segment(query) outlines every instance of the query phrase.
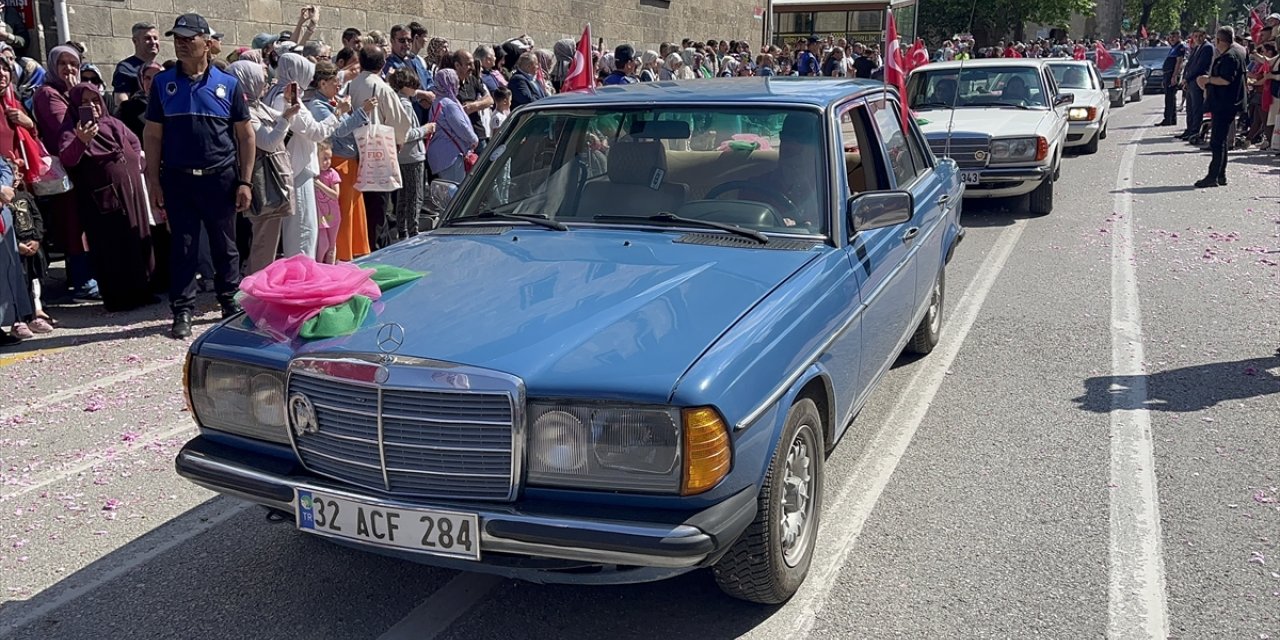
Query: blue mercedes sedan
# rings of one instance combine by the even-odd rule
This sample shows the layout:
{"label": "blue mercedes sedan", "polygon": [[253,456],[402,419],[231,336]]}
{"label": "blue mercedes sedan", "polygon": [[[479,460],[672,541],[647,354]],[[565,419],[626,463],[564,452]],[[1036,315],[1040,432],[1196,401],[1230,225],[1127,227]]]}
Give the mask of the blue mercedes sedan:
{"label": "blue mercedes sedan", "polygon": [[936,158],[914,121],[902,119],[897,95],[875,81],[770,78],[648,83],[554,96],[516,112],[462,185],[432,184],[448,205],[439,228],[363,259],[425,274],[377,299],[352,333],[333,338],[281,338],[239,315],[205,333],[190,349],[184,382],[199,432],[176,456],[177,472],[201,486],[267,506],[272,518],[346,545],[435,565],[545,582],[620,583],[658,580],[695,569],[710,569],[726,593],[759,603],[780,603],[794,594],[807,574],[821,528],[824,461],[901,352],[929,353],[942,335],[947,263],[965,234],[959,222],[963,190],[954,161]]}

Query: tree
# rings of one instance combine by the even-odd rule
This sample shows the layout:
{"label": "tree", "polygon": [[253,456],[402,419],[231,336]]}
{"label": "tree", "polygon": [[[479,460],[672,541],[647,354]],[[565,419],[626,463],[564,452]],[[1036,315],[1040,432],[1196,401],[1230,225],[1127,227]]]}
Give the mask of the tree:
{"label": "tree", "polygon": [[1096,0],[920,0],[920,34],[933,43],[965,31],[971,32],[979,43],[992,42],[1010,35],[1020,39],[1024,37],[1023,31],[1025,23],[1035,23],[1054,26],[1066,26],[1074,14],[1093,15]]}

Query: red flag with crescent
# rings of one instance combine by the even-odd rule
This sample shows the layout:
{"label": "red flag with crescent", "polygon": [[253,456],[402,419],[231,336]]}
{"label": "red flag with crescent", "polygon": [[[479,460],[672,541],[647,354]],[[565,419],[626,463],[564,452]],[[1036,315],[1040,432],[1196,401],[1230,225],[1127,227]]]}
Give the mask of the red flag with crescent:
{"label": "red flag with crescent", "polygon": [[593,66],[590,25],[587,23],[577,46],[573,61],[563,82],[562,91],[566,92],[578,90],[590,90],[595,88],[595,77]]}

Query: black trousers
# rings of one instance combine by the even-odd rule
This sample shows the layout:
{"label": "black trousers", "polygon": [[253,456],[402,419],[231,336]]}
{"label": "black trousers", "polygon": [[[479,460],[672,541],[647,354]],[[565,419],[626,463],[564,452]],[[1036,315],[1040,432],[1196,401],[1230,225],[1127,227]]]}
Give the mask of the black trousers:
{"label": "black trousers", "polygon": [[396,213],[391,192],[363,192],[362,196],[365,208],[368,238],[371,251],[375,251],[395,243],[398,238]]}
{"label": "black trousers", "polygon": [[1212,119],[1210,143],[1211,162],[1206,178],[1219,180],[1221,182],[1226,180],[1227,155],[1230,146],[1229,133],[1237,113],[1231,112],[1224,112],[1220,113],[1214,112]]}
{"label": "black trousers", "polygon": [[1186,91],[1187,101],[1187,127],[1185,131],[1188,135],[1194,135],[1198,134],[1203,124],[1205,112],[1205,98],[1203,90],[1196,86],[1190,88]]}
{"label": "black trousers", "polygon": [[1179,90],[1178,86],[1174,85],[1165,88],[1164,116],[1163,121],[1172,124],[1176,124],[1177,120],[1177,113],[1178,101],[1177,97]]}
{"label": "black trousers", "polygon": [[225,304],[232,302],[241,280],[238,250],[236,244],[236,214],[235,210],[236,168],[229,165],[224,171],[213,175],[195,176],[177,171],[167,171],[160,177],[171,234],[169,295],[171,308],[175,314],[182,311],[195,311],[196,275],[202,236],[207,235],[214,274],[215,291],[219,302]]}

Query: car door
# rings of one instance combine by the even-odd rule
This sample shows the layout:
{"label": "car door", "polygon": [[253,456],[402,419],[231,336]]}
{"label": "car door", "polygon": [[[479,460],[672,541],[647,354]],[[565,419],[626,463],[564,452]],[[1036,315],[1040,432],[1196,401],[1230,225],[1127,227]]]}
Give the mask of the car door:
{"label": "car door", "polygon": [[[918,214],[905,223],[872,230],[854,230],[848,249],[853,267],[863,271],[862,297],[866,306],[862,326],[862,358],[860,388],[866,391],[896,358],[911,326],[918,303],[916,264],[911,258],[921,231],[922,217]],[[869,177],[874,171],[875,185],[868,184],[868,189],[896,189],[900,183],[909,187],[917,172],[900,125],[897,105],[891,101],[874,98],[849,112],[851,117],[863,119],[859,127],[863,131],[862,158]]]}

